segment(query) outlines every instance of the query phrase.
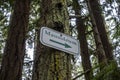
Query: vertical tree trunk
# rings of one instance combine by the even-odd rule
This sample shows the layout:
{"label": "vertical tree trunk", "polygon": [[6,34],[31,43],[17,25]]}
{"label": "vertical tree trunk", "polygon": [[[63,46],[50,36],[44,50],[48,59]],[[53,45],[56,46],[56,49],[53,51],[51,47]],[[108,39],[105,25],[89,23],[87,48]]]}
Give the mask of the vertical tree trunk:
{"label": "vertical tree trunk", "polygon": [[96,25],[98,29],[98,31],[100,35],[101,40],[102,42],[106,57],[107,57],[108,61],[111,60],[113,60],[113,56],[112,49],[111,45],[109,41],[105,27],[105,23],[104,19],[102,15],[102,11],[100,7],[100,5],[98,1],[99,0],[86,0],[88,3],[90,7],[93,14],[93,16],[95,20]]}
{"label": "vertical tree trunk", "polygon": [[89,12],[91,19],[91,20],[93,26],[92,27],[95,40],[96,46],[96,56],[97,54],[99,64],[101,65],[100,68],[101,70],[106,64],[107,66],[107,60],[104,49],[103,50],[103,45],[100,37],[96,23],[94,17],[90,6],[89,3],[87,3]]}
{"label": "vertical tree trunk", "polygon": [[99,34],[98,30],[97,29],[97,28],[93,22],[93,29],[92,27],[93,31],[93,32],[95,40],[96,46],[96,54],[98,58],[98,62],[100,66],[100,70],[102,70],[107,64],[107,60],[103,47]]}
{"label": "vertical tree trunk", "polygon": [[12,15],[12,16],[9,28],[7,40],[4,51],[3,59],[2,60],[2,64],[0,72],[0,80],[21,80],[22,70],[23,63],[25,50],[25,39],[26,41],[25,36],[27,31],[28,25],[29,13],[30,5],[30,1],[28,0],[15,0],[14,11]]}
{"label": "vertical tree trunk", "polygon": [[[44,46],[40,43],[40,30],[38,30],[37,33],[37,40],[35,53],[34,62],[33,75],[32,80],[71,80],[71,71],[70,73],[71,66],[70,59],[70,55],[67,54],[57,50]],[[43,27],[48,27],[56,30],[62,32],[69,34],[69,27],[68,18],[69,20],[67,10],[66,0],[41,0],[41,6],[40,4],[41,9],[40,16],[41,16],[39,21],[40,28]]]}
{"label": "vertical tree trunk", "polygon": [[[92,76],[93,76],[92,73],[92,69],[90,61],[90,55],[88,51],[88,46],[86,38],[86,33],[85,35],[86,30],[86,26],[84,24],[83,18],[82,20],[79,16],[79,18],[76,18],[76,22],[78,31],[78,38],[80,42],[81,56],[82,60],[82,64],[84,72],[86,72],[85,75],[85,80],[91,80]],[[75,15],[81,15],[81,9],[79,4],[77,0],[74,0],[73,3],[74,5],[73,6],[75,11]]]}

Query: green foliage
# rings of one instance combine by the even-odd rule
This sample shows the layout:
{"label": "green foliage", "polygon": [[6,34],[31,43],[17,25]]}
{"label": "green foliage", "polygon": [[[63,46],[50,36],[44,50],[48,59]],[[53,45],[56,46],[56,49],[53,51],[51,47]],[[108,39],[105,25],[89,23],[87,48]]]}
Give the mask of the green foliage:
{"label": "green foliage", "polygon": [[35,0],[37,1],[32,1],[31,3],[31,7],[29,21],[29,26],[27,36],[27,43],[29,47],[29,48],[33,48],[33,44],[35,40],[35,34],[36,36],[35,31],[35,30],[39,29],[39,25],[38,27],[39,21],[38,21],[40,17],[40,4],[39,6],[40,2],[39,0]]}
{"label": "green foliage", "polygon": [[[7,35],[7,31],[9,23],[11,11],[12,7],[10,5],[9,0],[7,1],[3,1],[1,0],[0,3],[0,55],[2,55],[4,46],[5,46],[5,43]],[[1,61],[1,56],[0,59]]]}
{"label": "green foliage", "polygon": [[113,61],[108,65],[103,68],[105,69],[103,69],[98,73],[97,74],[93,79],[94,80],[116,80],[120,79],[119,73],[120,75],[120,69],[119,69],[114,61]]}

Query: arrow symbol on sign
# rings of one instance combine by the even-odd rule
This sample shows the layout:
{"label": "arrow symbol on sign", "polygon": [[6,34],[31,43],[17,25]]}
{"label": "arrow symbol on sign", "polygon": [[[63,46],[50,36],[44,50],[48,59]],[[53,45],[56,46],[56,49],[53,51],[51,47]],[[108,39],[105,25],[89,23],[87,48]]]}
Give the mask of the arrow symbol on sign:
{"label": "arrow symbol on sign", "polygon": [[71,46],[65,43],[63,43],[50,39],[50,41],[61,45],[65,47],[66,48],[71,48]]}

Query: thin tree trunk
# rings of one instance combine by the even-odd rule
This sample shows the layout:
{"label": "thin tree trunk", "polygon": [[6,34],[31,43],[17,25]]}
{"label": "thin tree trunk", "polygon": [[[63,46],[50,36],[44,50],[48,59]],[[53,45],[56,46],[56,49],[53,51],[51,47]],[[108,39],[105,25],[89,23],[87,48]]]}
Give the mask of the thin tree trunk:
{"label": "thin tree trunk", "polygon": [[9,26],[8,33],[7,41],[5,47],[3,56],[1,69],[0,72],[0,80],[21,80],[22,70],[23,63],[25,50],[25,39],[26,41],[25,36],[27,31],[28,25],[29,14],[30,6],[30,1],[28,0],[16,0],[15,3],[14,7],[14,11],[12,15],[11,21]]}
{"label": "thin tree trunk", "polygon": [[[71,80],[71,73],[70,69],[71,71],[70,55],[62,52],[45,46],[40,43],[40,30],[38,30],[37,33],[37,38],[35,54],[34,60],[33,75],[32,80]],[[62,1],[64,0],[41,0],[41,13],[40,17],[41,15],[39,22],[40,20],[39,24],[40,28],[43,27],[48,27],[58,31],[63,32],[69,34],[69,30],[68,15],[67,11],[66,0]]]}
{"label": "thin tree trunk", "polygon": [[95,40],[96,46],[96,54],[98,58],[98,61],[100,66],[100,70],[102,70],[107,64],[107,60],[103,47],[99,34],[99,33],[96,26],[94,24],[93,27],[93,32]]}
{"label": "thin tree trunk", "polygon": [[87,3],[89,12],[91,19],[91,20],[93,27],[92,27],[95,40],[96,46],[96,56],[97,54],[99,64],[101,65],[100,68],[101,70],[106,64],[107,66],[107,60],[104,49],[103,48],[103,47],[99,33],[97,27],[93,14],[90,6],[89,3]]}
{"label": "thin tree trunk", "polygon": [[[79,16],[79,18],[76,18],[76,22],[78,31],[78,38],[80,42],[80,47],[81,53],[80,53],[82,60],[82,64],[84,72],[88,71],[89,72],[85,73],[85,80],[91,80],[92,76],[93,76],[92,73],[92,69],[90,61],[90,55],[88,51],[88,46],[86,38],[86,33],[85,35],[86,30],[86,26],[84,24],[83,18],[82,20]],[[81,15],[81,9],[79,4],[77,0],[74,0],[73,2],[73,6],[75,11],[75,15]]]}
{"label": "thin tree trunk", "polygon": [[96,25],[98,29],[99,34],[102,42],[105,53],[106,56],[108,61],[113,60],[115,60],[113,58],[113,54],[111,45],[109,41],[105,27],[105,23],[104,19],[102,15],[102,11],[100,7],[100,5],[98,1],[99,0],[86,0],[89,5],[89,6],[91,9],[93,16],[95,20]]}

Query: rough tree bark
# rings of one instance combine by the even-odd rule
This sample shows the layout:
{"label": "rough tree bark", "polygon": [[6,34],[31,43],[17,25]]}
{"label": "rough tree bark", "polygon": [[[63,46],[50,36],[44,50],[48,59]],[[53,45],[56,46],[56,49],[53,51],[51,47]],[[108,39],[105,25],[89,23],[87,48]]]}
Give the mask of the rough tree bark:
{"label": "rough tree bark", "polygon": [[[84,72],[86,72],[85,75],[85,80],[91,80],[92,76],[93,76],[92,73],[92,69],[90,59],[90,55],[88,50],[88,46],[86,38],[86,32],[85,34],[86,30],[86,26],[84,25],[84,21],[81,17],[77,17],[76,19],[76,23],[78,31],[78,38],[80,42],[80,47],[81,53],[80,53],[82,60],[82,64]],[[73,6],[75,11],[75,15],[81,15],[81,8],[77,0],[74,0],[73,2]]]}
{"label": "rough tree bark", "polygon": [[[71,71],[70,55],[62,52],[45,46],[40,43],[40,30],[38,30],[37,33],[37,41],[35,46],[36,46],[34,61],[33,74],[32,80],[71,80],[71,73],[70,69]],[[48,27],[58,31],[63,32],[67,34],[69,34],[69,26],[68,19],[69,21],[67,10],[66,0],[41,0],[41,4],[40,5],[41,9],[40,16],[41,16],[39,22],[40,20],[39,25],[38,29],[39,28],[40,28],[44,26],[44,27]]]}
{"label": "rough tree bark", "polygon": [[8,31],[8,35],[5,47],[3,56],[1,69],[0,72],[0,80],[21,80],[22,70],[23,63],[25,50],[25,42],[26,38],[25,38],[28,26],[29,13],[30,7],[30,1],[28,0],[15,0],[14,11],[12,15],[11,20]]}

